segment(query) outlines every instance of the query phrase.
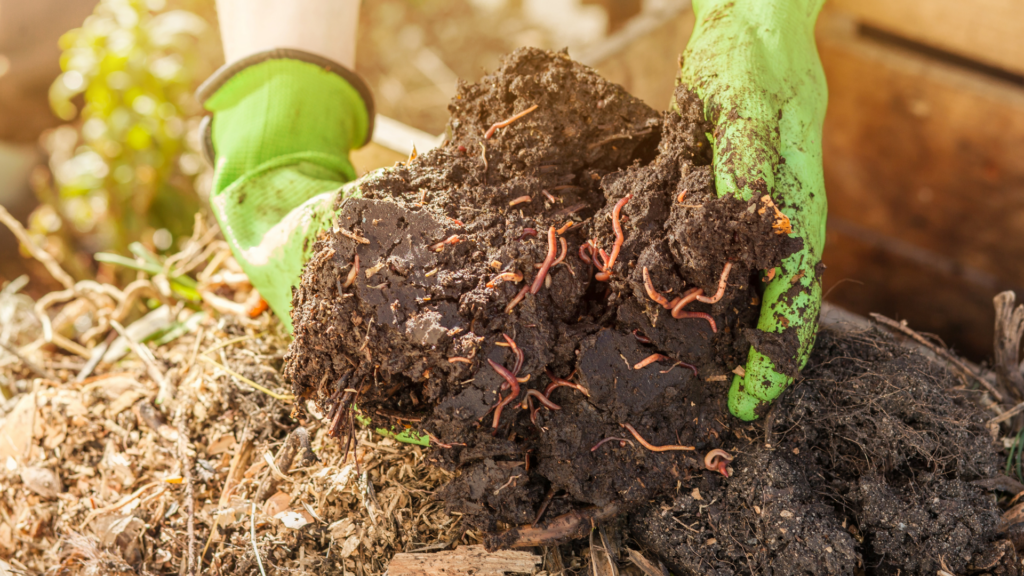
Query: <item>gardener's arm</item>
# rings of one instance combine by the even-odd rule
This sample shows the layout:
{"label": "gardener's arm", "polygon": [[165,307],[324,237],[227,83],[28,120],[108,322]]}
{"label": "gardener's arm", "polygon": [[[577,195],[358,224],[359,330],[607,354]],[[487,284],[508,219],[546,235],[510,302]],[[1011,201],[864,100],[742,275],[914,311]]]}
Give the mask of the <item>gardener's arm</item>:
{"label": "gardener's arm", "polygon": [[217,5],[227,63],[199,89],[199,99],[212,116],[205,147],[216,168],[210,204],[234,253],[254,285],[290,330],[291,289],[298,284],[301,269],[313,249],[311,238],[331,221],[334,191],[357,175],[347,156],[350,149],[361,147],[372,134],[373,104],[368,88],[353,71],[359,2],[355,0],[218,0]]}
{"label": "gardener's arm", "polygon": [[713,124],[715,186],[719,196],[731,194],[747,200],[769,194],[791,221],[794,236],[803,239],[803,249],[784,260],[765,290],[758,328],[788,346],[787,353],[772,359],[751,347],[744,377],[736,376],[728,397],[731,413],[746,420],[754,419],[758,410],[777,397],[807,360],[815,337],[821,297],[820,261],[825,238],[826,203],[821,158],[821,131],[827,100],[827,88],[814,41],[814,24],[824,0],[693,0],[697,23],[684,57],[682,81],[703,99],[706,115]]}

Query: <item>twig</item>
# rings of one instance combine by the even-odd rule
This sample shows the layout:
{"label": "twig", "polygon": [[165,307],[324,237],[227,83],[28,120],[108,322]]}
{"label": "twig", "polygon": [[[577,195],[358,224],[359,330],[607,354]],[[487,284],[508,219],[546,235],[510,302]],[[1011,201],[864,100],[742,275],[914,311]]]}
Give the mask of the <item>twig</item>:
{"label": "twig", "polygon": [[4,223],[34,258],[43,264],[52,277],[69,290],[74,289],[74,281],[71,276],[66,273],[51,255],[37,246],[31,240],[26,229],[0,204],[0,222]]}
{"label": "twig", "polygon": [[260,385],[207,356],[200,356],[200,359],[217,367],[252,387],[274,398],[283,402],[290,402],[295,399],[295,395],[285,394],[278,394],[261,385]]}
{"label": "twig", "polygon": [[20,361],[31,371],[41,377],[52,380],[57,380],[56,376],[47,370],[37,365],[19,352],[16,348],[0,341],[0,347],[1,347]]}
{"label": "twig", "polygon": [[996,425],[1009,419],[1024,411],[1024,402],[1022,402],[986,422],[987,426]]}
{"label": "twig", "polygon": [[83,529],[94,519],[99,516],[113,512],[122,508],[138,498],[141,494],[150,489],[156,487],[160,486],[160,492],[166,491],[166,485],[161,481],[154,481],[143,486],[131,494],[121,499],[117,503],[94,510],[88,514],[86,518],[79,527],[79,531]]}
{"label": "twig", "polygon": [[184,423],[184,410],[179,409],[177,421],[178,441],[177,446],[184,476],[187,519],[187,535],[188,539],[187,558],[188,575],[193,576],[197,575],[196,541],[194,520],[195,516],[195,503],[192,470],[193,463],[188,454],[187,446],[189,441],[186,427]]}
{"label": "twig", "polygon": [[266,574],[258,549],[256,538],[255,518],[256,504],[254,501],[251,508],[250,525],[250,533],[253,550],[256,559],[262,576],[266,576]]}
{"label": "twig", "polygon": [[75,382],[82,382],[91,375],[106,353],[111,343],[116,339],[117,331],[112,331],[107,336],[105,340],[99,345],[94,348],[91,353],[92,355],[89,360],[76,377]]}
{"label": "twig", "polygon": [[111,320],[111,324],[115,329],[126,341],[131,349],[143,362],[146,365],[148,374],[158,386],[160,390],[168,389],[168,384],[162,370],[157,366],[156,361],[149,349],[141,345],[132,338],[121,324],[115,320]]}
{"label": "twig", "polygon": [[906,321],[898,322],[882,315],[874,313],[869,314],[875,321],[901,332],[945,359],[973,378],[992,394],[996,401],[1000,403],[1004,402],[1004,396],[988,382],[971,370],[958,359],[948,352],[932,343],[906,325]]}

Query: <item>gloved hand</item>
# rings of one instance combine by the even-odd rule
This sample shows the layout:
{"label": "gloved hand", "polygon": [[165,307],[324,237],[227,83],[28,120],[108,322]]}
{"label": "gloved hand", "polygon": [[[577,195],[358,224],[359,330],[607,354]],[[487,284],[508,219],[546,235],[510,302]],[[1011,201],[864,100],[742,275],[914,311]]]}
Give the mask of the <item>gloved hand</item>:
{"label": "gloved hand", "polygon": [[769,333],[767,337],[788,347],[785,354],[777,354],[775,362],[751,346],[744,376],[735,376],[728,396],[731,414],[748,421],[758,417],[758,409],[775,399],[793,380],[796,372],[805,364],[814,343],[821,300],[820,260],[824,245],[827,208],[821,160],[821,135],[827,100],[827,88],[814,41],[814,24],[824,0],[693,0],[697,23],[684,56],[681,81],[702,98],[706,117],[713,123],[714,171],[716,190],[719,197],[731,194],[748,201],[768,193],[792,223],[792,235],[803,239],[803,248],[783,261],[764,292],[758,330]]}
{"label": "gloved hand", "polygon": [[297,286],[304,263],[311,256],[316,233],[330,226],[337,189],[357,176],[347,154],[370,139],[374,115],[371,93],[356,74],[325,58],[298,50],[278,49],[253,54],[220,68],[199,90],[197,96],[207,110],[213,113],[212,120],[204,129],[204,147],[215,168],[211,205],[224,235],[247,276],[290,332],[291,287]]}

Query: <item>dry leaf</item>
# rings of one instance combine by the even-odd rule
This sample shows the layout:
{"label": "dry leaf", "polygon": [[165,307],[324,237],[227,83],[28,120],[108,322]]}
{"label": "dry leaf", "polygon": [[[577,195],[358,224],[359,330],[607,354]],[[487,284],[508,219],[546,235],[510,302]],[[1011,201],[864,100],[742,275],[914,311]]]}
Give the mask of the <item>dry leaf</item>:
{"label": "dry leaf", "polygon": [[46,499],[51,499],[55,498],[64,490],[59,476],[55,473],[47,468],[35,467],[22,467],[21,472],[21,478],[26,487],[33,492]]}
{"label": "dry leaf", "polygon": [[291,502],[291,496],[284,492],[279,491],[267,499],[263,509],[263,513],[268,516],[274,517],[288,508]]}

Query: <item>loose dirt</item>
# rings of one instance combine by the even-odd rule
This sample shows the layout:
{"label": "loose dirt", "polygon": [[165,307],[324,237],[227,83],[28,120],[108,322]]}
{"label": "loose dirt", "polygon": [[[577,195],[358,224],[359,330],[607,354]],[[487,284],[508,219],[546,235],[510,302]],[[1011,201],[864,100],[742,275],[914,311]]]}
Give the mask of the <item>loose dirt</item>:
{"label": "loose dirt", "polygon": [[[506,58],[498,71],[475,84],[461,84],[452,105],[447,144],[359,183],[359,194],[340,195],[335,227],[321,236],[292,301],[295,338],[285,361],[285,374],[300,397],[312,399],[332,423],[330,432],[347,446],[355,426],[353,404],[377,426],[417,429],[432,435],[431,463],[456,474],[435,496],[468,526],[491,534],[490,547],[554,544],[587,533],[592,523],[633,511],[630,524],[637,540],[664,558],[677,573],[761,573],[767,566],[782,573],[851,573],[868,561],[877,569],[933,570],[941,555],[950,568],[963,565],[990,540],[996,507],[966,482],[995,473],[991,450],[967,407],[947,397],[935,367],[899,355],[892,344],[874,342],[871,354],[828,336],[802,386],[768,417],[770,441],[761,426],[741,425],[724,406],[732,369],[743,364],[751,343],[784,365],[792,364],[793,347],[755,331],[762,285],[760,274],[800,247],[800,241],[779,233],[775,211],[758,200],[716,199],[710,168],[710,149],[698,99],[681,87],[675,94],[676,111],[659,114],[564,54],[521,48]],[[714,295],[725,264],[732,265],[723,298],[712,304],[694,302],[685,309],[703,316],[675,318],[645,290],[644,269],[667,302],[695,288]],[[719,447],[738,453],[732,480],[704,470],[703,454]],[[614,254],[616,205],[624,240],[606,279],[595,268],[601,249]],[[542,396],[556,378],[578,385],[550,390],[548,408],[526,404],[527,390]],[[650,451],[623,426],[627,423],[653,446],[685,446],[686,450]],[[485,137],[492,125],[537,106],[531,111]],[[668,497],[671,503],[640,512],[641,507]],[[883,378],[876,362],[904,381]],[[653,353],[664,358],[639,367]],[[491,410],[505,403],[498,421]],[[836,386],[856,380],[861,387]]]}

